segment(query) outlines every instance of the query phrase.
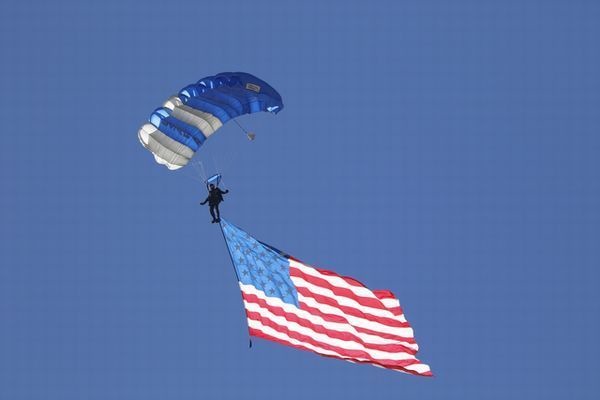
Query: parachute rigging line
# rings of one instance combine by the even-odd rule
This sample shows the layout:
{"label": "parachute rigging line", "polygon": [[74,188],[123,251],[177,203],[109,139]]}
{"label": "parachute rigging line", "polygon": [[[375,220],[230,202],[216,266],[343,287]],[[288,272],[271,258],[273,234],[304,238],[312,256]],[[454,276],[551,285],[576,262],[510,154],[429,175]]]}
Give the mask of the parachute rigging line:
{"label": "parachute rigging line", "polygon": [[240,122],[235,119],[234,120],[235,124],[245,133],[248,140],[252,141],[255,139],[256,135],[255,133],[249,131],[242,126]]}

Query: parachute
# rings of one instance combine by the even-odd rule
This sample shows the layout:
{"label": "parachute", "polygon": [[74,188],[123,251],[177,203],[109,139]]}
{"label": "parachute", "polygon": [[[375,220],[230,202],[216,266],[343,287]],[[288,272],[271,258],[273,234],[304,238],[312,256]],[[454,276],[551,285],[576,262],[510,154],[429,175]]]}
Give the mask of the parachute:
{"label": "parachute", "polygon": [[[283,109],[282,98],[276,90],[264,81],[250,74],[242,72],[226,72],[199,80],[197,83],[186,86],[175,96],[170,97],[163,105],[152,113],[147,122],[139,128],[138,137],[142,145],[152,153],[157,163],[164,165],[172,171],[185,166],[206,140],[227,122],[242,115],[263,112],[277,113]],[[254,134],[248,133],[250,139],[254,139]]]}

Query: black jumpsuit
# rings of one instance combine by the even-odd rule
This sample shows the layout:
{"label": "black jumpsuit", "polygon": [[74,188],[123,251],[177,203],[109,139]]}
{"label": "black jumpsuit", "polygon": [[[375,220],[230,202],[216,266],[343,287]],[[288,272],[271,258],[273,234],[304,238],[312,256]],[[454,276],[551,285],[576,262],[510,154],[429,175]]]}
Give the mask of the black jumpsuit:
{"label": "black jumpsuit", "polygon": [[216,187],[210,190],[208,196],[202,204],[206,204],[207,201],[210,209],[210,213],[213,219],[213,222],[219,222],[220,220],[219,203],[224,200],[222,195],[228,193],[228,190],[222,191],[220,188]]}

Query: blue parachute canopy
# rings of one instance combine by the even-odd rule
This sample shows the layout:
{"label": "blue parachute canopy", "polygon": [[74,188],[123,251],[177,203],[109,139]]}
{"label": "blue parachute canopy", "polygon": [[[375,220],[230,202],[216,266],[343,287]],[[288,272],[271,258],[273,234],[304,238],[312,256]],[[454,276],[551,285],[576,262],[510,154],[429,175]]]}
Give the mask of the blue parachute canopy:
{"label": "blue parachute canopy", "polygon": [[152,113],[148,122],[139,129],[138,137],[143,146],[152,152],[157,162],[166,166],[170,169],[177,169],[186,165],[194,154],[210,136],[224,124],[230,120],[245,114],[260,112],[269,112],[275,114],[283,109],[282,99],[278,92],[266,82],[250,74],[242,72],[227,72],[205,78],[180,90],[178,94],[168,99],[163,106]]}
{"label": "blue parachute canopy", "polygon": [[223,73],[199,80],[196,84],[188,85],[179,92],[179,98],[186,104],[196,105],[198,110],[219,115],[222,123],[241,115],[264,111],[275,113],[279,112],[283,107],[282,99],[278,92],[265,82],[250,74],[241,72],[234,73]]}

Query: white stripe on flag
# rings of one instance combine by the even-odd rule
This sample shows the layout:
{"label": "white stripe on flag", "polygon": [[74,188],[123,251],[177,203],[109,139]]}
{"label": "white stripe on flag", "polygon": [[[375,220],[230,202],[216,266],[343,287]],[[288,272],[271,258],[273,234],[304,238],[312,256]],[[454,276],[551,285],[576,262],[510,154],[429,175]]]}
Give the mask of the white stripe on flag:
{"label": "white stripe on flag", "polygon": [[244,302],[247,310],[257,312],[262,317],[271,321],[294,332],[310,337],[314,340],[321,343],[341,348],[345,350],[358,350],[367,353],[371,358],[371,360],[403,360],[416,359],[412,354],[401,352],[392,353],[373,349],[367,348],[362,344],[354,341],[349,341],[333,338],[327,335],[315,331],[306,327],[302,326],[295,322],[289,321],[284,317],[275,315],[268,310],[252,303]]}
{"label": "white stripe on flag", "polygon": [[245,285],[240,283],[240,287],[243,293],[254,295],[263,300],[269,305],[274,307],[278,307],[282,309],[287,313],[292,314],[309,321],[314,324],[318,324],[330,330],[353,334],[366,343],[376,345],[385,345],[400,344],[408,347],[416,351],[418,348],[417,344],[404,342],[397,340],[384,338],[380,336],[368,334],[357,331],[353,325],[348,323],[334,322],[327,321],[319,316],[298,308],[292,304],[286,303],[277,297],[269,297],[264,292],[257,289],[251,285]]}

